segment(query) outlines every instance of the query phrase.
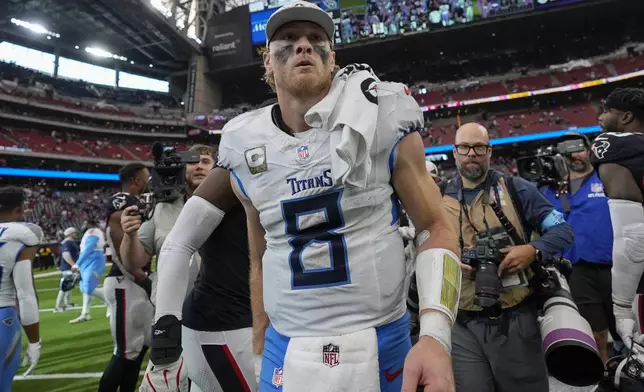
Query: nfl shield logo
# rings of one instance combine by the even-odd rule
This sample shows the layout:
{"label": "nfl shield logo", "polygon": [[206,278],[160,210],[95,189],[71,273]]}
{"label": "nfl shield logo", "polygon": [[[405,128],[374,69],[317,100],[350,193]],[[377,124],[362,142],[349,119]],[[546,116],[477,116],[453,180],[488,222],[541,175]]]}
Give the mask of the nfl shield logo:
{"label": "nfl shield logo", "polygon": [[282,387],[283,379],[283,368],[275,368],[273,373],[272,384],[276,387]]}
{"label": "nfl shield logo", "polygon": [[591,186],[591,192],[596,193],[604,192],[603,191],[603,184],[601,183],[592,183]]}
{"label": "nfl shield logo", "polygon": [[297,148],[297,152],[298,160],[304,160],[308,159],[309,155],[309,153],[308,146],[301,146]]}
{"label": "nfl shield logo", "polygon": [[330,343],[329,345],[323,346],[323,363],[327,366],[331,368],[339,365],[339,354],[340,356],[339,346],[334,345]]}

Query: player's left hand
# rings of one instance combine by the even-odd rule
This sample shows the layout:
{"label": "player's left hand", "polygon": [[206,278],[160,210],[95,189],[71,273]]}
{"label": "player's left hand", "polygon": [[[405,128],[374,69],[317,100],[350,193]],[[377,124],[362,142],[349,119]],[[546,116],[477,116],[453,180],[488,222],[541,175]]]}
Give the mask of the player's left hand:
{"label": "player's left hand", "polygon": [[428,336],[422,336],[407,355],[404,366],[402,392],[416,392],[419,386],[422,387],[422,392],[454,392],[455,388],[451,357],[446,348],[433,338]]}
{"label": "player's left hand", "polygon": [[23,377],[25,377],[31,374],[37,365],[41,354],[41,341],[34,343],[29,343],[27,347],[23,361],[22,366],[26,366],[30,363],[30,367],[24,372]]}
{"label": "player's left hand", "polygon": [[505,274],[512,274],[517,273],[527,268],[536,258],[536,249],[531,245],[520,245],[502,249],[499,251],[505,255],[505,256],[498,269],[499,277]]}

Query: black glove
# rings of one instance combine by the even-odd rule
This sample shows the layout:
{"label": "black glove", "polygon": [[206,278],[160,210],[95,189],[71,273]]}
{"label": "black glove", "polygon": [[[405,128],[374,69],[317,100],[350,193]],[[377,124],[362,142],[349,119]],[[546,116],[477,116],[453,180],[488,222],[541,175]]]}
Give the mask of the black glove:
{"label": "black glove", "polygon": [[174,315],[164,315],[152,327],[152,338],[150,360],[154,365],[166,365],[177,361],[182,354],[181,337],[181,323]]}

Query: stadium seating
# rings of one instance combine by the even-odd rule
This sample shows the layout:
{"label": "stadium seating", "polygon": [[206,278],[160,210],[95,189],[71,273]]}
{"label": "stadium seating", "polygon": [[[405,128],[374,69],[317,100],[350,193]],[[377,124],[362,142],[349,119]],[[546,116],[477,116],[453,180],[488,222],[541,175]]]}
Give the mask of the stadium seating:
{"label": "stadium seating", "polygon": [[155,101],[164,107],[175,108],[179,106],[176,100],[167,94],[139,90],[119,89],[96,85],[82,81],[78,81],[56,78],[12,64],[0,62],[0,79],[12,80],[23,86],[33,85],[37,82],[51,85],[56,92],[70,97],[81,98],[100,99],[104,100],[109,104],[120,104],[143,105],[151,101]]}
{"label": "stadium seating", "polygon": [[25,211],[27,220],[38,224],[44,229],[46,241],[59,241],[62,237],[62,232],[69,227],[81,228],[84,221],[91,217],[100,222],[104,222],[107,212],[105,202],[117,189],[108,189],[100,188],[89,191],[57,191],[44,184],[40,184],[26,188],[29,196],[28,207]]}

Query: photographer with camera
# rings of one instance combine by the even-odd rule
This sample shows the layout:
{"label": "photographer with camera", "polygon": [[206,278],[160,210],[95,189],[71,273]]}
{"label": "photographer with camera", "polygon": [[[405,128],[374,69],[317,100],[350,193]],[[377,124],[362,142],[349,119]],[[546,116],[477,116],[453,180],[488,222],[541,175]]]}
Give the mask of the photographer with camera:
{"label": "photographer with camera", "polygon": [[[458,316],[452,335],[452,355],[457,392],[477,391],[482,392],[521,390],[525,392],[548,392],[549,385],[538,321],[537,301],[533,297],[531,264],[544,261],[567,248],[573,242],[573,232],[561,216],[534,185],[520,178],[508,177],[490,169],[491,148],[487,130],[479,124],[469,122],[457,130],[453,152],[459,174],[447,184],[443,198],[447,214],[459,238],[463,261],[463,276]],[[538,230],[543,236],[530,243],[531,231]],[[513,233],[507,233],[506,224],[516,228]],[[513,240],[510,234],[514,234],[523,244]],[[499,215],[508,222],[504,224]]]}
{"label": "photographer with camera", "polygon": [[611,278],[613,235],[608,200],[604,192],[603,185],[590,163],[590,140],[584,135],[572,131],[557,140],[557,151],[565,160],[568,170],[564,178],[554,178],[544,184],[541,190],[554,207],[563,214],[566,221],[573,229],[575,236],[575,243],[563,253],[563,257],[573,262],[570,280],[571,293],[580,313],[589,323],[604,362],[608,361],[608,330],[614,338],[619,339],[615,329],[615,320],[612,309],[611,286]]}
{"label": "photographer with camera", "polygon": [[[198,161],[185,165],[185,187],[176,190],[174,184],[181,180],[175,178],[183,165],[180,160],[169,167],[163,163],[163,159],[170,159],[159,152],[155,152],[155,169],[161,178],[158,182],[162,185],[153,190],[157,200],[151,217],[148,216],[136,206],[130,206],[126,208],[121,216],[121,224],[124,234],[120,249],[120,256],[125,267],[130,271],[145,267],[154,255],[158,255],[166,237],[174,225],[186,201],[205,178],[214,165],[214,149],[208,146],[196,144],[190,148],[188,152],[199,153]],[[192,281],[196,275],[197,266],[193,266]],[[153,289],[152,298],[154,304],[155,298]],[[164,170],[172,170],[166,175]],[[155,188],[154,177],[152,187]]]}

